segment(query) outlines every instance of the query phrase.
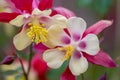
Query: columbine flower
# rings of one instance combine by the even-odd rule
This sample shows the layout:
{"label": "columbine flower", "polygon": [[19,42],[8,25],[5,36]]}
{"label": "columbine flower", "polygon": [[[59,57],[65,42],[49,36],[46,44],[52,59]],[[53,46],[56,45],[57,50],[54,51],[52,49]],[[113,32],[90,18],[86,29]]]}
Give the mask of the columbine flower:
{"label": "columbine flower", "polygon": [[[37,44],[41,42],[46,42],[47,40],[48,33],[47,29],[52,25],[55,24],[59,25],[60,21],[62,21],[62,20],[66,22],[65,19],[66,21],[65,17],[58,15],[54,15],[56,16],[50,17],[49,14],[50,14],[48,10],[48,14],[46,11],[42,13],[42,12],[37,9],[33,10],[33,11],[32,15],[28,16],[26,20],[23,22],[24,21],[19,19],[22,18],[20,17],[25,18],[21,16],[25,16],[23,15],[21,15],[9,22],[12,24],[21,25],[22,23],[25,24],[22,29],[20,33],[14,37],[14,44],[18,50],[22,50],[23,49],[29,45],[32,43],[30,42],[35,42]],[[58,18],[61,18],[61,20],[56,19]]]}
{"label": "columbine flower", "polygon": [[[97,35],[106,28],[112,24],[112,21],[104,20],[102,20],[98,22],[92,26],[90,26],[87,30],[86,27],[86,23],[83,19],[79,18],[71,18],[69,19],[68,20],[68,30],[64,29],[64,32],[63,30],[59,30],[59,28],[55,26],[50,28],[48,31],[49,32],[51,32],[52,33],[48,35],[49,37],[49,44],[44,44],[48,47],[53,49],[46,50],[43,55],[44,60],[46,61],[48,66],[52,68],[58,68],[62,65],[64,61],[69,59],[70,57],[69,67],[73,75],[78,75],[86,71],[88,67],[88,61],[94,64],[95,64],[111,68],[116,66],[115,62],[112,60],[110,56],[101,50],[99,48],[99,43],[98,39],[96,35]],[[52,34],[55,33],[54,35]],[[55,37],[58,36],[60,37]]]}
{"label": "columbine flower", "polygon": [[50,8],[51,8],[53,0],[41,0],[40,2],[37,0],[29,0],[31,1],[25,0],[11,0],[12,4],[13,2],[14,4],[17,9],[16,13],[0,13],[0,21],[4,22],[8,22],[13,25],[18,26],[18,27],[23,26],[21,29],[20,33],[15,36],[13,40],[13,42],[15,46],[18,50],[22,50],[27,47],[27,46],[31,44],[31,42],[35,42],[37,44],[41,42],[46,42],[47,40],[48,33],[47,29],[52,25],[54,24],[61,25],[65,27],[67,26],[62,24],[64,24],[65,23],[66,25],[66,18],[60,15],[56,15],[51,17],[49,15],[51,14],[51,10],[47,10]]}
{"label": "columbine flower", "polygon": [[[71,18],[68,20],[68,24],[69,34],[62,30],[59,30],[59,28],[55,26],[50,28],[48,31],[48,32],[55,33],[55,35],[53,35],[49,34],[49,38],[51,43],[52,43],[52,46],[48,46],[52,48],[53,47],[58,46],[58,47],[54,49],[50,49],[44,52],[43,57],[45,61],[46,61],[48,66],[52,68],[58,68],[62,65],[64,61],[70,59],[69,65],[70,71],[71,69],[72,74],[77,75],[78,75],[85,72],[87,70],[88,66],[88,62],[86,58],[83,54],[85,54],[82,52],[86,52],[85,53],[93,56],[97,54],[99,50],[99,42],[97,36],[94,34],[88,34],[85,36],[83,36],[84,31],[85,33],[86,27],[86,22],[81,18],[77,18],[73,17],[75,18]],[[59,37],[56,37],[57,36]]]}

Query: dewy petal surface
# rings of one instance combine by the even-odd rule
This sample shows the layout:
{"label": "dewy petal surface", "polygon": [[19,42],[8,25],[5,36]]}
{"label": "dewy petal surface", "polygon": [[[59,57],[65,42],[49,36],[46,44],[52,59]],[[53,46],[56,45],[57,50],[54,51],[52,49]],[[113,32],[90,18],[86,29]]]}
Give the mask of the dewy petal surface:
{"label": "dewy petal surface", "polygon": [[23,50],[24,49],[32,43],[32,42],[27,35],[26,32],[25,28],[23,28],[21,32],[16,35],[13,40],[14,46],[15,46],[17,50]]}
{"label": "dewy petal surface", "polygon": [[88,63],[85,57],[81,56],[80,58],[76,58],[73,54],[73,57],[72,55],[69,63],[69,67],[73,75],[77,75],[75,76],[82,74],[80,73],[84,73],[87,69],[88,67]]}
{"label": "dewy petal surface", "polygon": [[85,48],[81,48],[80,44],[77,45],[79,45],[79,49],[84,52],[85,52],[90,55],[95,55],[99,52],[100,48],[99,47],[99,41],[96,35],[92,34],[87,34],[89,35],[85,35],[87,36],[83,38],[80,42],[80,43],[83,42],[85,43]]}
{"label": "dewy petal surface", "polygon": [[57,69],[58,68],[62,65],[65,60],[64,57],[64,52],[61,51],[57,49],[50,49],[46,51],[43,53],[43,58],[47,63],[47,65],[51,68]]}
{"label": "dewy petal surface", "polygon": [[82,18],[72,17],[70,18],[69,18],[68,22],[68,26],[70,30],[70,33],[74,40],[74,35],[76,35],[76,34],[80,36],[81,38],[83,34],[86,29],[86,23]]}

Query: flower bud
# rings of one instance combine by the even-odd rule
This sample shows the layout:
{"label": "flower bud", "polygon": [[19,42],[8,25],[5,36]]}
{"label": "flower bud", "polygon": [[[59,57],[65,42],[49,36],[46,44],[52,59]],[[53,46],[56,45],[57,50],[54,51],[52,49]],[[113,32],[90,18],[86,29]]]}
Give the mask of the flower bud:
{"label": "flower bud", "polygon": [[2,60],[0,64],[2,65],[3,64],[9,65],[9,64],[13,63],[13,62],[15,58],[14,56],[10,55],[7,56]]}

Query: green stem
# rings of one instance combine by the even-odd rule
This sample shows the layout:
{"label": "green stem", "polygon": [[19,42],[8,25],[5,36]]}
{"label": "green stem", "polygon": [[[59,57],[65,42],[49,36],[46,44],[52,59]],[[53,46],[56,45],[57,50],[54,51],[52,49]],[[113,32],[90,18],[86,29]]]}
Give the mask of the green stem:
{"label": "green stem", "polygon": [[84,78],[84,74],[81,74],[82,80],[86,80]]}
{"label": "green stem", "polygon": [[27,77],[28,79],[29,75],[31,68],[32,57],[33,55],[32,44],[30,45],[30,49],[29,60],[27,73]]}
{"label": "green stem", "polygon": [[31,69],[31,63],[33,54],[32,45],[31,43],[30,47],[30,51],[28,63],[28,69],[26,73],[24,66],[24,65],[20,57],[17,53],[15,54],[19,61],[21,65],[22,69],[25,79],[25,80],[29,80],[28,76],[29,78],[29,74]]}
{"label": "green stem", "polygon": [[29,80],[27,78],[27,74],[24,67],[23,63],[19,55],[18,54],[17,52],[16,54],[15,54],[19,61],[21,65],[24,76],[26,80]]}

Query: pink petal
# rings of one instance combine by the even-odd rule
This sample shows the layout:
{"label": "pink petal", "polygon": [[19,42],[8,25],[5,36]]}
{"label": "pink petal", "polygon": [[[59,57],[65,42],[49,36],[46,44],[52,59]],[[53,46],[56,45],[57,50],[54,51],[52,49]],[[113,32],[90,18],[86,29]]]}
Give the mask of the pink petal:
{"label": "pink petal", "polygon": [[8,22],[15,18],[20,14],[16,13],[7,13],[4,12],[0,13],[0,22]]}
{"label": "pink petal", "polygon": [[37,54],[33,57],[32,62],[32,66],[34,70],[35,70],[38,76],[38,80],[47,80],[46,75],[46,73],[48,69],[48,67],[46,63],[42,58],[42,54],[41,56],[39,53],[35,53]]}
{"label": "pink petal", "polygon": [[74,41],[77,41],[81,39],[83,35],[83,33],[84,33],[86,29],[86,25],[87,25],[84,19],[83,19],[79,17],[72,17],[68,19],[68,25],[70,33],[71,36]]}
{"label": "pink petal", "polygon": [[103,30],[111,25],[112,25],[113,22],[108,20],[102,20],[98,22],[91,26],[85,31],[84,35],[86,35],[90,33],[96,34],[96,35],[103,31]]}
{"label": "pink petal", "polygon": [[76,78],[71,72],[69,68],[68,66],[65,71],[64,70],[64,74],[63,72],[60,78],[60,80],[76,80]]}
{"label": "pink petal", "polygon": [[33,0],[11,0],[14,4],[16,8],[20,9],[22,11],[27,10],[25,11],[31,12],[32,10],[32,4]]}
{"label": "pink petal", "polygon": [[41,76],[45,75],[48,69],[48,67],[46,63],[42,58],[42,55],[41,55],[37,53],[33,58],[32,61],[32,65],[33,69],[37,72],[39,76]]}
{"label": "pink petal", "polygon": [[105,72],[100,78],[99,80],[107,80],[107,74]]}
{"label": "pink petal", "polygon": [[43,10],[51,8],[53,4],[53,0],[41,0],[38,7],[39,7],[40,10]]}
{"label": "pink petal", "polygon": [[88,61],[94,64],[100,65],[106,67],[111,68],[116,67],[116,64],[115,63],[109,55],[101,50],[102,51],[98,51],[100,52],[96,55],[94,56],[89,55],[84,53],[84,55],[87,59]]}
{"label": "pink petal", "polygon": [[96,35],[94,34],[89,34],[87,35],[80,41],[78,49],[80,50],[78,51],[82,51],[86,53],[87,54],[92,55],[96,55],[99,51],[100,50],[99,45],[99,41]]}
{"label": "pink petal", "polygon": [[52,16],[58,14],[60,14],[66,17],[67,18],[74,17],[75,15],[73,12],[63,7],[55,7],[54,6],[53,11],[51,15]]}
{"label": "pink petal", "polygon": [[45,46],[41,43],[40,43],[36,45],[35,44],[34,48],[39,54],[44,52],[44,51],[48,49],[49,48]]}
{"label": "pink petal", "polygon": [[39,0],[33,0],[32,6],[33,4],[33,9],[36,8],[38,8],[39,2]]}
{"label": "pink petal", "polygon": [[39,74],[38,76],[38,80],[48,80],[46,76],[47,75],[40,76]]}

